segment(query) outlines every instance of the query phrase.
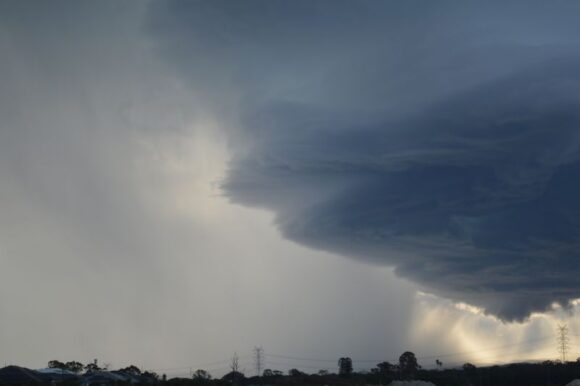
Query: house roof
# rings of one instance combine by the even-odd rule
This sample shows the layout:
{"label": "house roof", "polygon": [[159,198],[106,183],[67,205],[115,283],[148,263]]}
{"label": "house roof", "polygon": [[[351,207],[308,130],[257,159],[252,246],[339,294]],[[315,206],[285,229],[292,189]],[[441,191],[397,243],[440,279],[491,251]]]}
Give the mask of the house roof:
{"label": "house roof", "polygon": [[63,369],[55,368],[45,368],[41,369],[36,369],[35,371],[40,373],[47,374],[62,374],[73,375],[77,375],[77,374],[71,371]]}
{"label": "house roof", "polygon": [[23,367],[15,366],[8,366],[0,369],[0,383],[9,384],[22,384],[39,383],[44,381],[42,374],[36,372],[36,371],[28,369]]}

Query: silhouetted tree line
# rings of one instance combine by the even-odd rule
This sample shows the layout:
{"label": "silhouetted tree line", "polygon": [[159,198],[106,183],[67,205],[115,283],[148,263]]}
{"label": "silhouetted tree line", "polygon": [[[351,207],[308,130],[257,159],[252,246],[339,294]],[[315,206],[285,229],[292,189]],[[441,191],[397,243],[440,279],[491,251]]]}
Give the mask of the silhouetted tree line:
{"label": "silhouetted tree line", "polygon": [[[359,372],[353,370],[353,360],[348,357],[342,357],[338,360],[336,374],[322,369],[310,375],[295,368],[285,372],[266,368],[261,376],[246,377],[242,372],[234,369],[220,378],[212,378],[209,372],[202,369],[196,370],[190,378],[177,378],[167,379],[166,375],[160,376],[152,372],[144,371],[133,365],[115,371],[138,376],[146,376],[147,381],[141,384],[160,383],[170,385],[228,386],[268,385],[277,386],[334,385],[338,386],[357,385],[386,385],[395,380],[404,380],[417,379],[431,382],[438,386],[563,386],[575,379],[580,379],[580,361],[563,363],[556,361],[547,361],[540,363],[520,363],[498,366],[477,367],[469,362],[458,368],[445,369],[440,361],[436,360],[437,369],[422,369],[413,352],[405,352],[400,357],[398,363],[381,362],[369,371]],[[48,366],[73,372],[79,374],[84,371],[86,375],[103,370],[96,362],[85,365],[77,361],[63,362],[54,360],[49,362]],[[63,386],[78,385],[78,381],[66,380],[58,383]],[[121,385],[126,383],[118,382],[113,384]]]}
{"label": "silhouetted tree line", "polygon": [[281,371],[269,369],[264,370],[262,376],[245,377],[239,373],[234,378],[230,373],[220,379],[169,379],[166,384],[176,385],[221,386],[236,384],[241,385],[303,386],[310,385],[333,385],[337,386],[358,385],[388,385],[391,381],[417,379],[431,382],[438,386],[563,386],[575,379],[580,379],[580,361],[563,363],[550,361],[535,364],[529,363],[523,363],[495,366],[478,367],[470,363],[466,363],[462,366],[457,368],[443,369],[443,362],[436,360],[436,369],[423,369],[419,364],[415,355],[411,352],[405,352],[400,357],[398,363],[381,362],[369,371],[359,372],[353,370],[353,360],[347,356],[339,359],[336,373],[330,373],[326,370],[321,370],[312,374],[308,374],[297,369],[290,369],[286,375]]}

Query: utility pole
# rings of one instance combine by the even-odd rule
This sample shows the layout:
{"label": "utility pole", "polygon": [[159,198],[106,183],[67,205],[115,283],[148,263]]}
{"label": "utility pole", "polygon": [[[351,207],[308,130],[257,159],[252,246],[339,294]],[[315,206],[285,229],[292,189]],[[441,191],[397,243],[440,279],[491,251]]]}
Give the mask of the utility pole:
{"label": "utility pole", "polygon": [[259,347],[255,346],[253,352],[254,350],[254,361],[255,365],[256,373],[257,376],[261,376],[262,372],[263,362],[263,347]]}
{"label": "utility pole", "polygon": [[566,357],[568,352],[569,346],[568,330],[568,326],[565,324],[563,325],[559,325],[558,328],[557,345],[558,343],[558,351],[560,354],[562,363],[566,363]]}

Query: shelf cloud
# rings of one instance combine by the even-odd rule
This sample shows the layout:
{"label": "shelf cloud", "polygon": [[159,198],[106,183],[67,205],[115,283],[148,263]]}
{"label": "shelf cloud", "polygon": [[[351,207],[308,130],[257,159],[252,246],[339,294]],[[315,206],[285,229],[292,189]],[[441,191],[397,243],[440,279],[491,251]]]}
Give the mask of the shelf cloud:
{"label": "shelf cloud", "polygon": [[548,7],[538,2],[495,5],[410,3],[291,2],[260,1],[240,4],[176,2],[155,6],[150,28],[160,50],[188,82],[223,119],[223,126],[230,132],[233,157],[223,189],[234,202],[271,209],[276,215],[276,224],[285,237],[305,245],[377,264],[393,266],[399,275],[440,296],[476,305],[504,320],[522,320],[534,312],[549,311],[555,302],[565,306],[578,296],[580,161],[579,156],[580,86],[578,46],[573,37],[579,30],[571,16],[579,11],[578,6]]}
{"label": "shelf cloud", "polygon": [[508,320],[524,318],[534,311],[546,311],[555,302],[566,304],[578,294],[577,276],[580,176],[578,129],[580,122],[579,107],[572,90],[579,87],[577,70],[557,66],[497,80],[442,102],[408,119],[363,127],[350,127],[332,131],[317,126],[293,127],[301,111],[273,110],[265,123],[253,122],[258,127],[271,125],[286,126],[282,134],[274,133],[250,154],[234,161],[224,188],[233,199],[245,203],[265,206],[277,212],[277,224],[285,236],[300,243],[369,261],[395,266],[398,274],[412,280],[429,291],[483,307],[488,312]]}

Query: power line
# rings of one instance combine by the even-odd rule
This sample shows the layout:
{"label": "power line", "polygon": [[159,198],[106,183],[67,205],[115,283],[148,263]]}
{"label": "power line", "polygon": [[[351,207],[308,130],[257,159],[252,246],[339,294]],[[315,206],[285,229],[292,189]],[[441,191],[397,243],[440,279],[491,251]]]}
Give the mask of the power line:
{"label": "power line", "polygon": [[315,362],[335,362],[338,360],[334,359],[330,360],[331,359],[322,359],[308,358],[300,357],[290,356],[275,354],[265,354],[265,356],[270,357],[286,359]]}
{"label": "power line", "polygon": [[[529,344],[553,339],[553,336],[549,336],[508,344],[476,350],[459,352],[435,354],[419,356],[416,358],[419,360],[423,360],[440,358],[474,354],[490,351],[499,350],[511,347],[528,345]],[[336,362],[336,359],[318,358],[293,356],[276,354],[263,354],[267,357],[285,359],[298,361],[317,362],[325,362],[332,363]],[[389,361],[394,362],[398,361],[398,358],[393,358],[387,359],[384,358],[380,359],[355,359],[354,361],[358,363],[369,363],[373,362],[378,363],[385,361]]]}
{"label": "power line", "polygon": [[[268,366],[273,365],[302,368],[307,369],[335,369],[336,359],[306,357],[298,356],[264,353],[263,347],[254,347],[253,354],[253,366],[257,374],[260,375],[267,361]],[[232,370],[232,367],[239,371],[242,357],[249,359],[245,363],[250,367],[249,355],[238,355],[235,352],[233,358],[211,362],[201,363],[192,365],[159,369],[151,369],[157,372],[185,373],[190,372],[194,369],[205,369],[210,372],[226,370]],[[477,350],[416,356],[418,360],[425,360],[454,357],[485,352],[491,352],[517,346],[524,346],[554,338],[554,336],[547,336],[539,338],[527,340],[520,342],[485,348]],[[563,362],[569,354],[571,356],[569,335],[578,336],[574,334],[569,334],[567,326],[559,326],[557,337],[558,343],[558,350],[561,355]],[[363,364],[361,368],[365,367],[364,363],[397,362],[398,358],[387,359],[383,358],[381,359],[355,359],[354,362]],[[283,363],[273,361],[268,358],[277,359],[281,359]],[[312,362],[310,363],[298,364],[300,362]],[[501,355],[506,357],[512,355]],[[559,328],[564,327],[563,331]]]}
{"label": "power line", "polygon": [[443,357],[459,356],[460,355],[476,354],[482,352],[498,350],[511,347],[520,346],[526,345],[530,343],[534,343],[542,341],[545,341],[549,339],[554,339],[551,335],[550,337],[545,337],[534,339],[526,340],[526,341],[498,346],[484,349],[469,351],[460,352],[444,354],[438,354],[426,356],[421,356],[416,359],[431,359]]}
{"label": "power line", "polygon": [[186,369],[185,370],[193,368],[200,369],[211,366],[220,365],[220,364],[229,363],[229,360],[219,360],[219,361],[200,363],[192,365],[183,366],[167,368],[159,369],[152,369],[152,371],[161,372],[161,371],[182,370]]}
{"label": "power line", "polygon": [[334,366],[322,366],[302,365],[303,364],[295,365],[290,364],[292,363],[284,362],[285,363],[275,362],[269,361],[268,363],[271,365],[283,366],[292,368],[293,367],[300,369],[300,368],[307,369],[328,370],[336,369],[336,367]]}

